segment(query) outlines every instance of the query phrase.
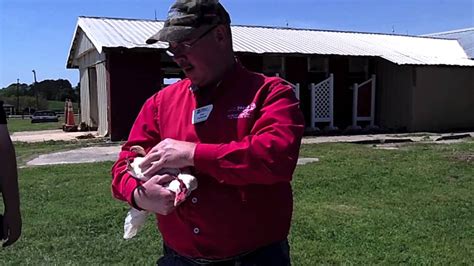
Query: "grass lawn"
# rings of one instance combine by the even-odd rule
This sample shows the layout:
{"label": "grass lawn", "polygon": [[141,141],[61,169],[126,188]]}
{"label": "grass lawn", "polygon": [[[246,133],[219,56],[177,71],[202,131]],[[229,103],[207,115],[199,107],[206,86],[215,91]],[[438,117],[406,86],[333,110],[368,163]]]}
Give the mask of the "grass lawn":
{"label": "grass lawn", "polygon": [[64,119],[62,118],[59,119],[59,122],[36,123],[31,123],[31,118],[30,120],[29,116],[25,116],[25,118],[24,119],[18,118],[9,118],[7,122],[8,124],[9,132],[11,133],[25,131],[37,131],[41,130],[60,129],[62,128],[62,124],[64,123]]}
{"label": "grass lawn", "polygon": [[[48,101],[48,109],[51,110],[59,111],[64,112],[65,102],[63,101]],[[73,109],[76,113],[77,112],[79,104],[77,102],[73,102]]]}
{"label": "grass lawn", "polygon": [[[318,157],[320,162],[297,167],[293,181],[295,200],[293,223],[290,237],[293,265],[344,264],[474,264],[474,192],[474,140],[465,143],[444,145],[424,144],[407,145],[399,150],[377,150],[367,145],[333,144],[303,145],[301,154],[306,157]],[[136,239],[125,241],[121,239],[123,220],[127,206],[111,198],[109,172],[112,162],[89,164],[53,166],[20,169],[20,180],[24,226],[22,238],[11,247],[0,251],[0,264],[115,264],[154,264],[161,251],[161,243],[151,219]],[[40,151],[46,148],[37,144],[17,145],[17,151],[20,156],[31,150]],[[65,143],[50,143],[61,146]]]}
{"label": "grass lawn", "polygon": [[[64,124],[64,118],[62,115],[59,119],[59,122],[36,123],[31,123],[31,120],[29,116],[25,116],[25,118],[24,119],[18,118],[9,118],[7,122],[8,122],[8,128],[10,133],[18,132],[23,131],[34,131],[45,130],[58,129],[62,129],[62,125]],[[76,114],[75,119],[76,124],[78,124],[79,120],[79,116],[77,115]]]}

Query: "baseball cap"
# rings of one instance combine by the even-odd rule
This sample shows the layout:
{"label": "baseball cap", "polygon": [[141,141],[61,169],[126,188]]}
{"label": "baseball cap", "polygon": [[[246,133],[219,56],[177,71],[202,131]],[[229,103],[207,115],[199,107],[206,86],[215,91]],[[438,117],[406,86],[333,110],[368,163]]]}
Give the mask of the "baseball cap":
{"label": "baseball cap", "polygon": [[220,24],[230,24],[231,21],[228,13],[218,0],[177,0],[170,8],[167,18],[162,29],[146,41],[147,44],[152,44],[158,41],[169,42],[180,42],[194,35],[205,31]]}

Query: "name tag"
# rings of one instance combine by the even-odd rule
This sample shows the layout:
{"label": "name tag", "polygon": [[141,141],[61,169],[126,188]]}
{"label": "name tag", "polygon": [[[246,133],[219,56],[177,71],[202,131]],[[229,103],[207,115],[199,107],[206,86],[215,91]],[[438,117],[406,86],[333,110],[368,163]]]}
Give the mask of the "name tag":
{"label": "name tag", "polygon": [[196,124],[207,120],[213,108],[213,105],[211,104],[193,110],[192,119],[192,124]]}

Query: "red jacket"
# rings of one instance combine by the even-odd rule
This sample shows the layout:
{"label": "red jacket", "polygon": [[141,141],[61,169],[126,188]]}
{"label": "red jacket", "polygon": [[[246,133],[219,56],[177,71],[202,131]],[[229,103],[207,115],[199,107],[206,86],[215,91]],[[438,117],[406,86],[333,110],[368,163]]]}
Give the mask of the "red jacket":
{"label": "red jacket", "polygon": [[[180,254],[188,257],[215,259],[231,257],[285,239],[289,232],[292,210],[292,192],[290,183],[297,161],[300,143],[304,127],[303,117],[291,86],[278,77],[268,77],[248,71],[238,63],[234,70],[215,89],[191,91],[191,81],[186,79],[169,86],[154,95],[146,101],[133,126],[128,140],[123,147],[118,160],[112,168],[113,179],[112,188],[114,197],[127,202],[133,206],[132,192],[141,183],[123,171],[126,166],[126,158],[134,155],[128,151],[131,145],[140,145],[148,151],[163,139],[169,138],[197,143],[195,152],[193,174],[197,177],[198,187],[183,204],[167,216],[157,215],[158,225],[165,243]],[[213,103],[213,109],[206,121],[195,124],[191,123],[193,110]]]}

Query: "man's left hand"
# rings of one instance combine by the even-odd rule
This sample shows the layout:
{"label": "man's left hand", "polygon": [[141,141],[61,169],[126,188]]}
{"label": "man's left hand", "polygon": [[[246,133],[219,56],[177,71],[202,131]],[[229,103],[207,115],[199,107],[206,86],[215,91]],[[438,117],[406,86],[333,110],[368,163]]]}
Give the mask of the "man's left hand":
{"label": "man's left hand", "polygon": [[194,165],[194,153],[196,145],[195,143],[180,141],[168,138],[163,140],[150,150],[148,154],[144,157],[144,161],[140,165],[141,168],[147,169],[144,173],[145,176],[149,176],[153,175],[163,168],[180,168],[192,166]]}
{"label": "man's left hand", "polygon": [[3,243],[2,247],[6,247],[9,246],[18,240],[21,234],[22,223],[20,211],[18,208],[12,211],[9,211],[11,210],[5,212],[4,217],[3,226],[0,230],[3,230],[3,235],[7,241]]}

